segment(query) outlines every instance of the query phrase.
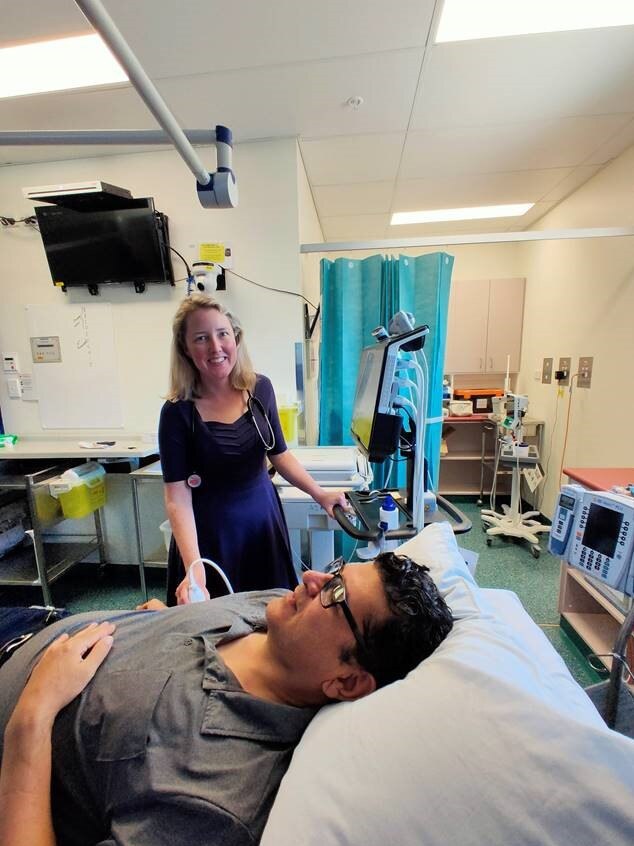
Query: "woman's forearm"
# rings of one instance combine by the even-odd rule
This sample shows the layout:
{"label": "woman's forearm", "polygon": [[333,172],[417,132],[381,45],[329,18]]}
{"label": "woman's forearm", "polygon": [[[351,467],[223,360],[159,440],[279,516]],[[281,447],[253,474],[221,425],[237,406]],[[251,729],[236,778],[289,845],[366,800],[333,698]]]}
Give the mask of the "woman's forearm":
{"label": "woman's forearm", "polygon": [[171,489],[166,485],[165,492],[165,504],[173,535],[186,570],[192,562],[200,557],[197,532],[191,499],[191,492],[187,490]]}
{"label": "woman's forearm", "polygon": [[312,478],[293,454],[287,450],[286,452],[270,457],[270,461],[278,472],[292,485],[303,491],[313,498],[326,512],[330,517],[334,516],[333,508],[337,505],[347,510],[348,506],[343,491],[333,489],[325,490]]}
{"label": "woman's forearm", "polygon": [[276,470],[291,485],[298,488],[310,496],[318,502],[324,491],[289,450],[278,455],[269,456],[269,459]]}

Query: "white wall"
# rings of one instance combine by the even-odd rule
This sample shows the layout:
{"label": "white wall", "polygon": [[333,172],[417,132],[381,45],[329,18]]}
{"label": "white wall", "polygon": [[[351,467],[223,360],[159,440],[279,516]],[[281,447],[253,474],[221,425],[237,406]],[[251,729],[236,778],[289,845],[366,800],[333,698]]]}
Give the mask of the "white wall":
{"label": "white wall", "polygon": [[[33,213],[33,205],[22,198],[22,187],[97,178],[129,189],[135,197],[154,196],[156,207],[170,217],[171,244],[191,262],[198,258],[198,243],[221,240],[232,244],[235,271],[261,284],[297,292],[302,288],[298,249],[297,148],[294,138],[240,145],[234,149],[234,164],[240,192],[239,208],[221,211],[203,210],[197,200],[193,178],[174,151],[160,151],[0,168],[0,213],[18,218]],[[0,227],[0,350],[19,353],[22,370],[29,371],[31,358],[24,312],[26,304],[56,305],[79,301],[112,303],[116,353],[115,367],[119,376],[124,410],[124,430],[129,433],[154,432],[167,381],[172,316],[184,294],[183,282],[176,287],[150,285],[143,295],[135,294],[132,286],[101,286],[99,300],[78,289],[65,294],[53,287],[39,234],[22,226]],[[294,392],[294,343],[302,339],[302,312],[301,299],[263,290],[227,273],[227,291],[218,297],[239,315],[256,369],[270,376],[278,392]],[[4,378],[0,382],[0,400],[6,431],[24,434],[42,434],[37,404],[8,398]],[[212,170],[215,165],[214,149],[200,149],[201,158]],[[185,276],[183,263],[173,254],[173,265],[177,279]]]}
{"label": "white wall", "polygon": [[[303,418],[305,443],[316,444],[318,436],[318,352],[320,321],[318,321],[311,340],[304,343],[305,384],[305,408]],[[299,243],[316,243],[324,240],[317,212],[300,151],[298,146],[297,151],[298,220],[299,228]],[[320,298],[320,274],[319,267],[320,257],[316,254],[300,254],[303,294],[314,306],[318,305]],[[315,309],[309,305],[309,317],[312,321]]]}
{"label": "white wall", "polygon": [[[548,476],[542,498],[542,512],[551,517],[560,485],[559,476],[570,397],[567,388],[563,397],[558,397],[556,384],[543,385],[535,377],[544,357],[554,357],[556,366],[560,356],[572,356],[572,373],[577,372],[579,356],[595,356],[592,383],[590,390],[573,388],[564,464],[569,467],[634,467],[630,422],[634,411],[634,394],[631,387],[634,350],[634,237],[534,242],[520,247],[527,282],[523,334],[522,365],[517,389],[530,395],[530,415],[546,419],[544,462],[548,464]],[[634,146],[611,163],[539,222],[538,229],[623,226],[634,225]]]}

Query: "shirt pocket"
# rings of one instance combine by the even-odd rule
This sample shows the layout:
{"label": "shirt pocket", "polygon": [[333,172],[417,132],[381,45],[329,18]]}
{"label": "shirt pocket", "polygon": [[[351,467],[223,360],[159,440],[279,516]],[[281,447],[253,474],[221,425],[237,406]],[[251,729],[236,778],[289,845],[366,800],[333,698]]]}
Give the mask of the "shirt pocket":
{"label": "shirt pocket", "polygon": [[157,703],[171,675],[168,669],[130,670],[113,672],[100,679],[98,695],[91,697],[82,718],[84,726],[92,726],[96,729],[97,739],[94,760],[105,762],[128,760],[145,754],[150,726]]}

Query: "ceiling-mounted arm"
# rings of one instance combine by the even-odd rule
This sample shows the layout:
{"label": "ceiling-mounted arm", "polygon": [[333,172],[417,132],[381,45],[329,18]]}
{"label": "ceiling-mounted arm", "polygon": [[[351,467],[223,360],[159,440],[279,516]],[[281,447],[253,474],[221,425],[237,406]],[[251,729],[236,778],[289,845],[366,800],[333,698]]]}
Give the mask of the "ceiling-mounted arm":
{"label": "ceiling-mounted arm", "polygon": [[[218,171],[211,175],[205,168],[185,135],[154,85],[99,0],[75,0],[76,4],[103,39],[125,70],[131,83],[166,134],[172,141],[176,149],[196,178],[198,195],[202,205],[208,208],[229,208],[237,206],[238,196],[236,181],[232,169],[232,133],[225,127],[216,127],[216,145],[218,161]],[[99,141],[83,141],[73,138],[64,143],[103,143]],[[145,140],[134,142],[124,139],[109,143],[149,143]]]}
{"label": "ceiling-mounted arm", "polygon": [[[132,130],[25,130],[0,132],[0,146],[119,145],[166,145],[173,139],[163,130]],[[183,130],[183,133],[190,143],[206,144],[215,143],[219,170],[213,174],[206,174],[211,177],[206,185],[197,184],[201,204],[207,208],[232,208],[237,206],[238,194],[236,182],[231,163],[231,132],[225,127],[217,126],[215,130],[204,129]]]}
{"label": "ceiling-mounted arm", "polygon": [[[53,130],[0,132],[0,146],[67,145],[143,145],[172,143],[196,178],[196,187],[201,204],[206,208],[235,208],[238,203],[238,189],[232,167],[232,133],[227,127],[217,125],[215,130],[193,130],[183,131],[99,0],[74,0],[81,10],[109,47],[126,72],[131,83],[164,130]],[[217,171],[211,174],[206,170],[191,143],[207,143],[216,142]]]}

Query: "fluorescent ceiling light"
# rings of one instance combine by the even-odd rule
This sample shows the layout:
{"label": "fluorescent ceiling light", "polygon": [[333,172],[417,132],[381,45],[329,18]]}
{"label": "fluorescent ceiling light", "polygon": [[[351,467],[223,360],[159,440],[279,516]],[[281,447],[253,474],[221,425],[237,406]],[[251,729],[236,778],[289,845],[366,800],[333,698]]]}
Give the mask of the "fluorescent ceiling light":
{"label": "fluorescent ceiling light", "polygon": [[98,34],[86,35],[33,43],[0,49],[0,98],[10,97],[125,82],[128,78]]}
{"label": "fluorescent ceiling light", "polygon": [[476,0],[445,0],[435,39],[436,43],[527,34],[634,25],[634,2],[630,0],[553,0]]}
{"label": "fluorescent ceiling light", "polygon": [[513,217],[522,216],[535,204],[526,202],[525,204],[514,204],[465,208],[443,209],[393,213],[390,225],[398,225],[462,220]]}

